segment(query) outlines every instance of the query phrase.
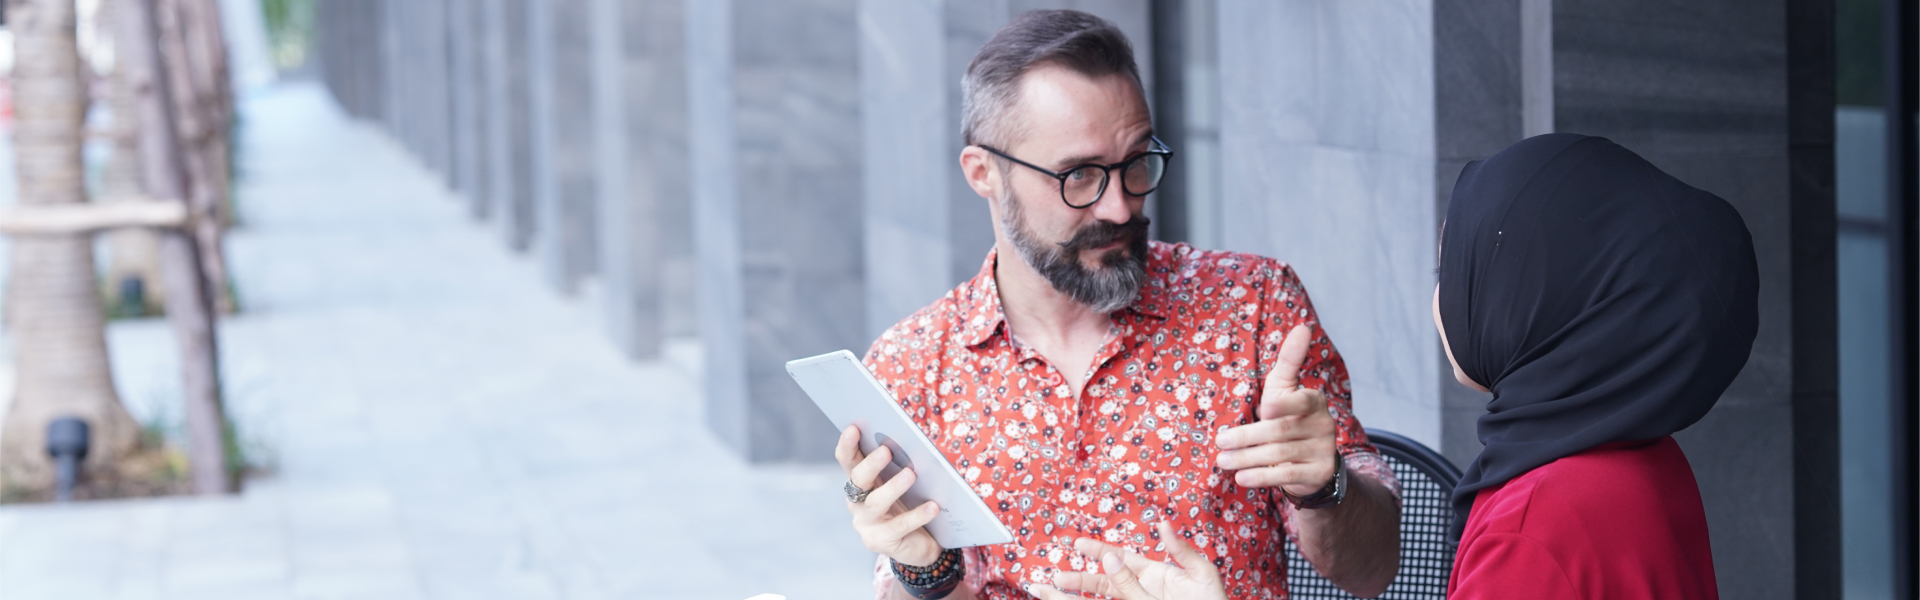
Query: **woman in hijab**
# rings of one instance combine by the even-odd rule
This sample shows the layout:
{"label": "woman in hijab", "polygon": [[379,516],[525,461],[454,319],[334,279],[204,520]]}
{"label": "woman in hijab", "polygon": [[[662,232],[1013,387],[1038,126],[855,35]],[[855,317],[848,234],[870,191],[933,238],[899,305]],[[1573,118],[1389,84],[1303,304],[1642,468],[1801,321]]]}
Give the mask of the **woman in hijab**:
{"label": "woman in hijab", "polygon": [[[1528,139],[1464,169],[1455,188],[1443,230],[1433,315],[1459,382],[1494,395],[1477,427],[1484,448],[1453,492],[1452,538],[1458,545],[1450,588],[1451,598],[1718,598],[1706,522],[1696,480],[1672,434],[1704,417],[1746,362],[1758,327],[1756,262],[1745,222],[1726,201],[1670,177],[1637,155],[1604,138],[1551,133]],[[1204,557],[1162,533],[1179,565],[1157,563],[1093,540],[1079,540],[1076,549],[1105,563],[1105,576],[1075,576],[1066,588],[1135,600],[1224,598],[1217,573]],[[1048,586],[1031,590],[1049,600],[1066,596]]]}
{"label": "woman in hijab", "polygon": [[1484,447],[1454,491],[1452,535],[1459,545],[1450,587],[1454,598],[1717,598],[1707,527],[1697,484],[1681,449],[1671,436],[1704,416],[1746,363],[1757,329],[1757,269],[1749,233],[1735,209],[1721,198],[1678,181],[1609,139],[1554,133],[1528,139],[1465,169],[1455,189],[1442,233],[1434,316],[1460,383],[1494,394],[1477,428]]}

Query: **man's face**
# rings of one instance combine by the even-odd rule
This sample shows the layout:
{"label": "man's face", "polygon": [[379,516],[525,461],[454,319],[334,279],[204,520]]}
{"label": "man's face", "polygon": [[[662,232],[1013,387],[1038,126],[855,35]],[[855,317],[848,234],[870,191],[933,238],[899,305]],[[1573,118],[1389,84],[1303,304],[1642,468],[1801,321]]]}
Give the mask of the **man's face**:
{"label": "man's face", "polygon": [[[1102,196],[1090,207],[1075,210],[1062,200],[1059,181],[1031,169],[1009,163],[1000,173],[1003,184],[995,211],[1003,233],[1025,261],[1065,295],[1102,313],[1131,305],[1145,279],[1148,221],[1143,212],[1145,198],[1125,194],[1116,171]],[[1014,108],[1016,130],[1024,132],[1005,152],[1057,172],[1080,164],[1114,164],[1146,151],[1153,131],[1144,100],[1130,79],[1120,75],[1090,78],[1057,66],[1043,65],[1028,72],[1022,80],[1022,98]]]}

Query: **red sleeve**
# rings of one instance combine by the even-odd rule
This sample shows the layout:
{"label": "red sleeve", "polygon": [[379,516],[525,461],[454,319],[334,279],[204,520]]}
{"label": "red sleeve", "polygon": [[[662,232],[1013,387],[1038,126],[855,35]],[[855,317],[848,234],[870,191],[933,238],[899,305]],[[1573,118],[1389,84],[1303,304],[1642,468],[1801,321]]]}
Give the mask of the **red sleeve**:
{"label": "red sleeve", "polygon": [[1539,599],[1581,598],[1560,564],[1541,543],[1524,535],[1505,533],[1489,533],[1473,539],[1470,544],[1461,548],[1450,584],[1449,600],[1462,600],[1520,598]]}

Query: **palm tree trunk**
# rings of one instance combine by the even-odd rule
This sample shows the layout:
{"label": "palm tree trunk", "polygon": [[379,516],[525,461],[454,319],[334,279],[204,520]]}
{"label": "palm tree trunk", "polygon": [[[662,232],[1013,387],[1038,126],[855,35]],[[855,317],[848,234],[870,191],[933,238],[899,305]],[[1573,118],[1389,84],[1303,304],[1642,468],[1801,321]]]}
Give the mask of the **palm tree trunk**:
{"label": "palm tree trunk", "polygon": [[[130,199],[147,197],[143,190],[138,121],[139,103],[138,80],[131,75],[136,69],[120,61],[110,76],[108,102],[113,120],[111,127],[112,150],[101,176],[99,196],[104,199]],[[159,232],[146,228],[122,228],[104,232],[111,257],[107,269],[108,297],[120,297],[121,288],[129,280],[139,282],[145,306],[127,307],[141,312],[165,306],[164,286],[160,284],[158,257]],[[101,5],[97,18],[104,22],[100,30],[103,36],[115,36],[117,19],[121,18],[120,2],[109,2]]]}
{"label": "palm tree trunk", "polygon": [[230,228],[234,223],[231,188],[232,176],[231,136],[235,110],[228,56],[224,40],[224,27],[217,0],[183,0],[181,5],[189,53],[193,60],[196,85],[201,88],[202,108],[207,115],[209,130],[204,144],[222,228]]}
{"label": "palm tree trunk", "polygon": [[[235,490],[226,448],[226,421],[221,400],[212,288],[204,272],[200,229],[190,225],[188,232],[170,231],[161,236],[161,274],[168,298],[168,315],[181,346],[184,411],[189,431],[188,457],[194,491],[199,494],[220,494]],[[170,77],[161,55],[160,27],[155,18],[156,0],[118,0],[120,17],[116,59],[128,68],[140,91],[138,116],[144,187],[153,198],[188,199],[186,152],[176,128]],[[188,201],[190,220],[203,225],[215,219],[207,206]]]}
{"label": "palm tree trunk", "polygon": [[[6,320],[13,338],[16,375],[13,403],[5,418],[0,453],[0,467],[8,484],[41,487],[52,479],[44,444],[45,427],[52,418],[77,415],[91,424],[94,440],[87,466],[94,470],[132,452],[138,441],[138,427],[115,394],[104,336],[104,321],[96,286],[91,237],[83,235],[20,236],[13,240]],[[15,42],[15,64],[12,77],[16,116],[14,130],[19,203],[26,204],[71,204],[85,202],[81,154],[83,117],[88,103],[75,38],[75,0],[8,0],[5,14]]]}
{"label": "palm tree trunk", "polygon": [[159,53],[171,98],[186,177],[188,202],[212,217],[194,222],[193,230],[216,308],[224,314],[234,310],[224,258],[222,224],[225,220],[224,184],[221,180],[223,158],[211,155],[217,136],[219,115],[212,109],[217,106],[214,76],[207,62],[213,58],[197,51],[189,38],[198,33],[210,34],[218,32],[201,32],[191,9],[192,0],[158,0],[153,6],[159,29]]}

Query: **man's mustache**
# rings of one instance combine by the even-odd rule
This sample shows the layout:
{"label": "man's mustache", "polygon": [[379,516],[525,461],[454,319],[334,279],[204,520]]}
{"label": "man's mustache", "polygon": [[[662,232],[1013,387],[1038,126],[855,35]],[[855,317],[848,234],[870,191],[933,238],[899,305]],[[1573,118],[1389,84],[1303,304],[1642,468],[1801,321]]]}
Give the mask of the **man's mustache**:
{"label": "man's mustache", "polygon": [[1092,224],[1082,228],[1071,238],[1058,244],[1062,249],[1069,252],[1077,252],[1082,250],[1104,246],[1117,241],[1131,242],[1146,237],[1151,220],[1146,215],[1135,215],[1126,223],[1114,223],[1103,221],[1096,221]]}

